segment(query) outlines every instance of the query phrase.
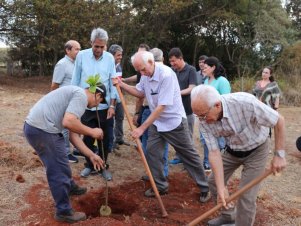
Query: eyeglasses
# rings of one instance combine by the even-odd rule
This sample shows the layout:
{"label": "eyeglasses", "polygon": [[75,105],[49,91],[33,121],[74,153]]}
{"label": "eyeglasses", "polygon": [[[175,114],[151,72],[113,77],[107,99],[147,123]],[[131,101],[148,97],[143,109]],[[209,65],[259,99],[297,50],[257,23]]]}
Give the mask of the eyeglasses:
{"label": "eyeglasses", "polygon": [[200,119],[198,120],[202,120],[205,121],[209,113],[212,108],[211,106],[209,109],[205,114],[201,115],[195,115]]}

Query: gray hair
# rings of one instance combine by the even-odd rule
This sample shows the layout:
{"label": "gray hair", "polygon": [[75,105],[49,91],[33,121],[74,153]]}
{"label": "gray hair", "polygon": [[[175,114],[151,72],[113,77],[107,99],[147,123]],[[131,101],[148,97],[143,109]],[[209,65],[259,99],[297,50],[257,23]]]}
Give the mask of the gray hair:
{"label": "gray hair", "polygon": [[214,105],[215,104],[221,100],[221,96],[215,88],[211,86],[201,84],[203,85],[199,85],[193,88],[191,94],[191,102],[193,102],[197,100],[201,100],[205,102],[208,106],[209,107],[213,107]]}
{"label": "gray hair", "polygon": [[161,49],[157,48],[154,48],[149,51],[154,55],[154,58],[155,62],[163,62],[164,58],[163,57],[163,51]]}
{"label": "gray hair", "polygon": [[147,51],[139,51],[141,52],[136,52],[131,58],[131,64],[132,62],[132,65],[135,60],[137,56],[138,53],[140,55],[141,54],[144,65],[145,63],[146,65],[148,61],[150,61],[154,62],[154,56],[151,52]]}
{"label": "gray hair", "polygon": [[122,52],[123,52],[123,50],[121,46],[116,44],[112,44],[109,49],[108,51],[113,55],[115,55],[117,51]]}
{"label": "gray hair", "polygon": [[108,36],[107,31],[103,30],[105,29],[100,28],[97,28],[93,29],[93,30],[91,34],[91,40],[89,40],[93,43],[96,39],[102,40],[107,42],[108,40]]}

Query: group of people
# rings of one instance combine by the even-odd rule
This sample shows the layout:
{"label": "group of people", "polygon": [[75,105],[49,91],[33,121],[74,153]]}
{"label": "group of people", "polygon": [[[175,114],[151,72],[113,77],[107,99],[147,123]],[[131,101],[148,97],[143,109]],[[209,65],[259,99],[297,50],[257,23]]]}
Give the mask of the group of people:
{"label": "group of people", "polygon": [[[240,187],[248,183],[264,171],[269,151],[268,139],[270,127],[275,129],[275,155],[270,165],[274,172],[280,172],[286,165],[284,139],[284,119],[276,110],[279,106],[279,88],[271,76],[271,70],[265,67],[263,81],[258,83],[254,89],[255,96],[247,93],[231,93],[230,84],[225,75],[225,70],[217,58],[203,55],[199,59],[200,72],[185,62],[180,48],[172,48],[168,54],[171,67],[163,64],[163,51],[157,48],[149,49],[148,45],[141,45],[130,60],[137,74],[129,78],[122,78],[121,60],[123,51],[121,46],[114,44],[107,50],[108,34],[104,29],[96,28],[91,32],[91,48],[80,51],[80,44],[72,40],[67,42],[65,46],[66,56],[58,62],[55,68],[51,87],[52,91],[36,103],[25,120],[24,131],[26,137],[44,164],[49,185],[56,207],[55,219],[72,223],[86,219],[85,213],[74,211],[71,206],[69,196],[84,194],[88,189],[80,187],[73,181],[69,163],[74,157],[70,152],[69,140],[86,158],[85,168],[81,172],[81,177],[87,177],[92,173],[101,173],[106,180],[112,180],[112,175],[108,169],[108,154],[118,145],[126,144],[123,138],[123,111],[117,91],[114,85],[119,84],[123,91],[137,97],[133,121],[137,127],[131,133],[132,138],[142,138],[143,149],[157,188],[161,195],[168,193],[168,145],[172,146],[177,153],[172,163],[182,162],[185,168],[200,189],[199,202],[206,203],[213,196],[215,200],[223,203],[224,209],[220,216],[207,222],[209,226],[226,225],[246,226],[253,225],[256,212],[256,195],[260,186],[255,186],[240,197],[235,208],[225,201],[228,196],[227,182],[236,169],[243,165]],[[193,141],[193,132],[195,118],[199,118],[199,132],[204,151],[204,160],[202,161]],[[146,197],[155,197],[154,189],[150,188],[144,192]],[[88,82],[92,74],[96,78],[100,77],[100,81],[96,81],[96,85]],[[204,172],[213,169],[208,179]],[[128,81],[137,82],[135,86],[129,85]]]}

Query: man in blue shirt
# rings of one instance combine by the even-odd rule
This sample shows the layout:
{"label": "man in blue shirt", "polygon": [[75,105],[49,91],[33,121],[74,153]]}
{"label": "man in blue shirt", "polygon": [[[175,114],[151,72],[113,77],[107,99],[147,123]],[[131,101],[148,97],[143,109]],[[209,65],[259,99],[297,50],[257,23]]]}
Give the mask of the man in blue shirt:
{"label": "man in blue shirt", "polygon": [[[60,87],[67,86],[65,85],[70,85],[74,68],[74,62],[79,51],[80,51],[81,47],[79,43],[74,40],[70,40],[66,42],[64,47],[66,55],[61,59],[56,64],[54,69],[52,82],[51,86],[51,90],[54,90]],[[65,146],[67,150],[69,162],[73,163],[77,163],[78,160],[70,151],[69,132],[66,128],[62,132],[63,135],[65,140]]]}
{"label": "man in blue shirt", "polygon": [[[94,28],[91,34],[91,42],[92,48],[86,49],[79,52],[76,58],[74,71],[71,84],[84,88],[88,87],[86,80],[89,76],[99,74],[100,76],[101,83],[105,85],[107,91],[106,100],[107,104],[100,104],[96,110],[96,108],[91,109],[87,109],[81,119],[84,124],[92,128],[98,127],[98,121],[96,111],[97,109],[100,121],[100,126],[104,133],[104,137],[102,142],[98,142],[98,150],[96,150],[94,145],[95,139],[89,136],[84,136],[83,141],[91,150],[98,153],[106,163],[109,151],[109,131],[113,129],[113,117],[115,114],[115,109],[117,90],[112,84],[111,78],[116,77],[115,63],[114,58],[110,53],[103,50],[107,47],[108,35],[104,29],[100,28]],[[87,177],[94,171],[93,166],[90,160],[86,158],[85,168],[81,172],[81,177]],[[103,177],[107,180],[112,180],[112,175],[107,169],[102,172]]]}

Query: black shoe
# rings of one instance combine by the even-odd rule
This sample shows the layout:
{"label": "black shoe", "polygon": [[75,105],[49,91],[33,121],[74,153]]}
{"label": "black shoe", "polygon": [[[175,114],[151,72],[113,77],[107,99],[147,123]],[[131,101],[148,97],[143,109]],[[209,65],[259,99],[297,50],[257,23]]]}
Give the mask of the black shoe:
{"label": "black shoe", "polygon": [[76,184],[73,184],[71,187],[69,194],[70,196],[77,195],[81,195],[86,193],[87,192],[87,188],[85,187],[81,187]]}
{"label": "black shoe", "polygon": [[209,172],[208,173],[212,171],[210,167],[206,165],[204,165],[204,168],[205,172]]}
{"label": "black shoe", "polygon": [[85,157],[79,150],[75,149],[73,151],[73,156],[74,156],[78,158],[85,158]]}
{"label": "black shoe", "polygon": [[211,195],[209,191],[207,192],[201,192],[200,198],[200,202],[204,203],[208,201],[211,197]]}
{"label": "black shoe", "polygon": [[68,158],[70,163],[78,163],[78,161],[77,157],[76,157],[72,154],[68,154]]}
{"label": "black shoe", "polygon": [[80,221],[86,220],[86,214],[82,212],[75,212],[73,211],[69,214],[55,214],[55,219],[58,221],[63,222],[74,223]]}
{"label": "black shoe", "polygon": [[120,142],[115,142],[119,145],[123,145],[130,146],[130,143],[123,141],[118,141]]}
{"label": "black shoe", "polygon": [[[151,187],[150,189],[146,190],[144,194],[146,197],[155,197],[155,193]],[[160,195],[164,195],[168,193],[168,189],[165,190],[161,191],[159,191],[159,193]]]}

